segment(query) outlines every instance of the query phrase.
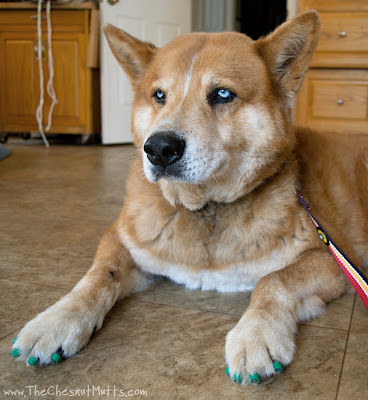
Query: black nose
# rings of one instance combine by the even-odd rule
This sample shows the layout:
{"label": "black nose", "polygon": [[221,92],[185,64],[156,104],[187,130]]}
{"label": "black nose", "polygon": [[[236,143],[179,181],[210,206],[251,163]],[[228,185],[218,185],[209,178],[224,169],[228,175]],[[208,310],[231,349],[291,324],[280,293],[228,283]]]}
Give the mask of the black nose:
{"label": "black nose", "polygon": [[173,164],[181,158],[184,152],[185,148],[185,140],[181,138],[173,132],[167,131],[165,132],[158,132],[149,137],[144,145],[144,150],[148,158],[152,164],[157,165],[164,167],[168,166]]}

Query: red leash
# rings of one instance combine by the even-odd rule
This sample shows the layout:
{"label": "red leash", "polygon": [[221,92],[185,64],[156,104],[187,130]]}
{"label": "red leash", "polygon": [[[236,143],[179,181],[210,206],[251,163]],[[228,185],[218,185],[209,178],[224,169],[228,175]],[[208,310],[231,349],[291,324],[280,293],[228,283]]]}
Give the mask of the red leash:
{"label": "red leash", "polygon": [[367,309],[368,309],[368,280],[365,276],[348,258],[334,243],[319,223],[310,210],[310,206],[305,200],[301,194],[296,190],[298,200],[300,204],[304,207],[311,219],[317,230],[318,234],[320,238],[328,247],[331,253],[353,286]]}

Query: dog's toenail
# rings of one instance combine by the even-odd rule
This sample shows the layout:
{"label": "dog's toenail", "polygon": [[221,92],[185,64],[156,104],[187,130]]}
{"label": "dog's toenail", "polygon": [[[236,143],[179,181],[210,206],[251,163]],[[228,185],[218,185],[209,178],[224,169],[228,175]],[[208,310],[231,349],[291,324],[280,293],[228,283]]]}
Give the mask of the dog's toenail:
{"label": "dog's toenail", "polygon": [[250,378],[251,383],[256,384],[258,384],[260,382],[260,378],[259,374],[252,374],[251,373]]}
{"label": "dog's toenail", "polygon": [[51,358],[52,361],[56,364],[58,364],[60,362],[61,358],[61,357],[58,353],[54,353]]}
{"label": "dog's toenail", "polygon": [[30,366],[35,366],[37,363],[37,359],[34,357],[30,357],[28,360],[28,364],[32,365]]}
{"label": "dog's toenail", "polygon": [[15,358],[17,358],[20,354],[18,349],[13,349],[11,353],[11,356]]}
{"label": "dog's toenail", "polygon": [[283,371],[283,367],[282,363],[276,361],[276,362],[273,363],[273,365],[275,372],[280,373]]}

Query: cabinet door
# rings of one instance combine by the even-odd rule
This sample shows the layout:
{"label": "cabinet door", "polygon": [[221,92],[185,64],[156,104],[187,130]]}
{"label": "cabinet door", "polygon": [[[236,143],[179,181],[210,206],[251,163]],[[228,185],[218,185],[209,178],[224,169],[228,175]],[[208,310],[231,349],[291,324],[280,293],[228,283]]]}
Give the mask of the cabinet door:
{"label": "cabinet door", "polygon": [[0,82],[1,86],[0,107],[0,130],[27,130],[30,125],[36,127],[35,118],[35,112],[38,105],[39,93],[39,79],[37,59],[35,50],[36,42],[36,37],[28,32],[0,32],[0,59],[3,60],[0,64]]}
{"label": "cabinet door", "polygon": [[307,73],[305,80],[298,95],[296,119],[296,125],[307,127],[318,130],[325,130],[332,131],[336,133],[366,133],[368,129],[368,70],[362,70],[315,69],[310,69]]}
{"label": "cabinet door", "polygon": [[[56,132],[81,133],[85,131],[86,122],[87,94],[86,47],[83,34],[55,32],[52,38],[52,45],[54,64],[54,88],[58,101],[53,111],[51,132]],[[44,123],[47,124],[48,111],[50,106],[51,101],[46,91],[45,94]],[[48,65],[45,70],[45,89],[47,84],[49,73]]]}

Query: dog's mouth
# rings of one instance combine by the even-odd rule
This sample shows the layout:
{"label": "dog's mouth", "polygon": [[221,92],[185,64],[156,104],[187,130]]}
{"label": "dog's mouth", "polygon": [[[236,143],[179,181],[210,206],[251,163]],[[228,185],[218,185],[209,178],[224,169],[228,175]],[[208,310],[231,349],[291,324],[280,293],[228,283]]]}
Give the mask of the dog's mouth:
{"label": "dog's mouth", "polygon": [[185,155],[181,158],[177,160],[173,163],[169,165],[165,165],[155,164],[151,161],[147,155],[144,155],[144,162],[143,160],[144,170],[145,174],[148,180],[152,182],[156,182],[161,179],[165,179],[169,181],[176,181],[192,183],[196,182],[196,176],[192,173],[192,169],[188,166]]}
{"label": "dog's mouth", "polygon": [[152,166],[149,174],[146,174],[148,178],[151,182],[156,182],[160,179],[162,178],[166,179],[170,181],[187,181],[181,169],[176,165],[177,166],[166,167],[156,166]]}

